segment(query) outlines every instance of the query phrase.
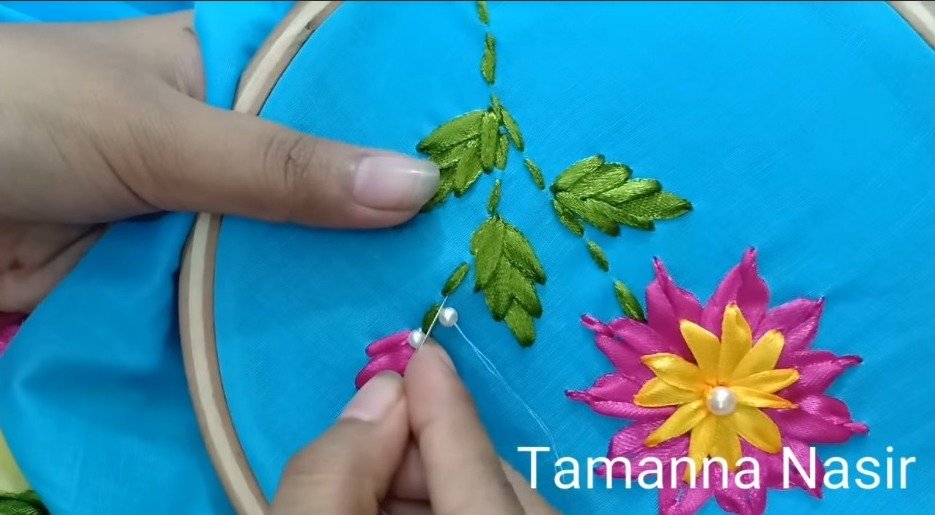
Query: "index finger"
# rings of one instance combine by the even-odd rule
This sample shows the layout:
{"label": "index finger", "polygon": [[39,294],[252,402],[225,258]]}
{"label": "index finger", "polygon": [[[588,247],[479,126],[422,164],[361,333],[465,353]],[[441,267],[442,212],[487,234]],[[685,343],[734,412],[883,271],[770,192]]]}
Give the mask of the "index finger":
{"label": "index finger", "polygon": [[415,355],[405,373],[405,388],[410,410],[410,424],[422,457],[433,510],[441,514],[495,513],[520,514],[525,513],[512,486],[502,469],[500,460],[478,416],[473,400],[460,380],[449,357],[437,344],[425,344]]}

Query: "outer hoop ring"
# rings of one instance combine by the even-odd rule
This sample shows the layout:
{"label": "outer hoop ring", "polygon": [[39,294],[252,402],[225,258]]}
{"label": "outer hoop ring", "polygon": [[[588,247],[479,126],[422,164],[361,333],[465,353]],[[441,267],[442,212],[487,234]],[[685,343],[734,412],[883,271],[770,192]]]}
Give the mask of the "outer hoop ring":
{"label": "outer hoop ring", "polygon": [[[244,515],[263,515],[269,512],[270,506],[246,459],[230,415],[218,361],[214,320],[215,269],[217,244],[223,216],[203,213],[198,215],[183,254],[179,283],[179,311],[183,358],[195,412],[210,456],[228,496],[236,511]],[[273,88],[298,51],[311,35],[338,6],[340,2],[309,1],[297,3],[260,49],[241,78],[233,111],[257,116]]]}

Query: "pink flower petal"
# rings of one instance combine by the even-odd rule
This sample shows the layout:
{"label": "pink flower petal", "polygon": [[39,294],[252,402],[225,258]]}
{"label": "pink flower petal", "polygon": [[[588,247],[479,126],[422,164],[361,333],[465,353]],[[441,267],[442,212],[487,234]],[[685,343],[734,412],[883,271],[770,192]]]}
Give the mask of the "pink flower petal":
{"label": "pink flower petal", "polygon": [[393,371],[402,375],[406,368],[414,353],[414,349],[410,346],[406,344],[406,348],[394,353],[389,353],[374,357],[358,374],[355,380],[355,385],[359,389],[375,376],[384,371]]}
{"label": "pink flower petal", "polygon": [[[720,478],[710,480],[712,484],[717,486],[714,494],[718,505],[724,510],[730,513],[736,513],[744,515],[758,515],[765,512],[766,504],[766,492],[767,488],[761,484],[759,488],[742,489],[734,484],[733,474],[731,474],[728,483],[728,489],[721,488]],[[719,471],[711,475],[720,475]],[[715,470],[714,466],[711,470]]]}
{"label": "pink flower petal", "polygon": [[0,356],[6,351],[20,327],[22,323],[25,319],[25,315],[18,314],[0,313]]}
{"label": "pink flower petal", "polygon": [[596,333],[608,336],[614,334],[609,325],[605,324],[593,316],[585,314],[581,319],[583,325]]}
{"label": "pink flower petal", "polygon": [[[677,485],[672,485],[669,478],[670,474],[668,467],[664,479],[664,485],[659,494],[659,512],[668,515],[694,515],[714,494],[714,488],[704,488],[700,480],[694,488],[683,481]],[[679,471],[681,474],[687,465],[682,465]]]}
{"label": "pink flower petal", "polygon": [[830,386],[843,371],[862,362],[861,358],[857,356],[849,356],[839,357],[828,351],[819,351],[803,350],[786,355],[786,363],[779,368],[795,368],[800,374],[799,380],[795,383],[781,392],[782,396],[794,401],[808,395],[821,394]]}
{"label": "pink flower petal", "polygon": [[679,325],[681,320],[700,321],[702,309],[697,299],[690,293],[676,285],[666,270],[661,260],[657,259],[654,262],[656,277],[648,286],[646,295],[647,299],[648,325],[661,337],[661,341],[667,344],[668,349],[657,349],[656,352],[665,351],[672,352],[684,357],[689,357],[689,352],[680,332]]}
{"label": "pink flower petal", "polygon": [[[651,448],[645,446],[645,440],[648,435],[662,424],[663,420],[653,422],[637,422],[619,432],[612,438],[608,452],[608,458],[625,457],[631,464],[631,478],[636,478],[641,471],[653,468],[649,464],[639,465],[642,460],[650,457],[654,457],[660,460],[665,467],[673,458],[685,456],[688,450],[688,437],[684,436],[670,440],[658,446]],[[614,477],[626,478],[626,471],[623,465],[615,465],[613,472]],[[605,475],[607,471],[604,466],[599,466],[597,470],[598,475]],[[664,477],[662,482],[667,483],[668,479]]]}
{"label": "pink flower petal", "polygon": [[755,327],[754,336],[757,339],[770,330],[778,330],[784,335],[785,343],[779,365],[786,363],[790,354],[798,351],[807,349],[812,343],[817,333],[824,306],[824,300],[795,299],[767,312],[760,324]]}
{"label": "pink flower petal", "polygon": [[755,249],[749,249],[744,255],[740,264],[730,271],[720,284],[704,308],[701,318],[701,325],[716,335],[720,335],[724,310],[730,302],[737,304],[751,328],[757,328],[764,316],[768,307],[770,296],[768,288],[764,280],[758,274],[756,263],[756,253]]}
{"label": "pink flower petal", "polygon": [[632,401],[634,396],[640,388],[640,384],[627,377],[616,374],[608,374],[598,379],[590,389],[583,391],[569,391],[565,394],[570,399],[586,403],[597,413],[612,417],[630,420],[659,420],[667,417],[674,412],[674,408],[646,408],[635,405]]}
{"label": "pink flower petal", "polygon": [[826,395],[809,395],[797,401],[797,408],[782,410],[765,410],[768,414],[778,425],[782,435],[802,440],[808,443],[843,443],[855,434],[868,434],[868,429],[865,424],[853,422],[847,407],[842,401]]}
{"label": "pink flower petal", "polygon": [[[811,488],[803,477],[797,471],[794,465],[790,464],[789,483],[790,487],[800,488],[817,498],[821,498],[824,474],[824,467],[821,459],[816,452],[815,465],[815,487]],[[766,464],[770,478],[769,487],[780,489],[785,488],[784,482],[783,459],[781,454],[768,455],[756,449],[755,457],[760,460],[761,465]],[[797,462],[808,472],[810,467],[810,457],[811,447],[802,441],[783,435],[783,445],[794,455]],[[760,455],[769,457],[763,459]]]}
{"label": "pink flower petal", "polygon": [[670,352],[682,355],[687,348],[679,332],[678,340],[674,341],[670,338],[665,338],[649,325],[638,321],[626,318],[620,318],[613,321],[610,325],[614,336],[619,340],[623,342],[639,356],[663,352]]}
{"label": "pink flower petal", "polygon": [[411,331],[405,330],[407,331],[402,331],[373,342],[367,347],[366,352],[367,355],[372,357],[389,352],[401,350],[403,346],[408,346],[408,337]]}
{"label": "pink flower petal", "polygon": [[623,341],[610,337],[602,335],[596,335],[596,342],[599,349],[606,355],[618,372],[640,382],[641,385],[655,376],[653,374],[640,359],[642,355],[652,353],[650,352],[640,352],[628,343],[633,340],[625,339]]}

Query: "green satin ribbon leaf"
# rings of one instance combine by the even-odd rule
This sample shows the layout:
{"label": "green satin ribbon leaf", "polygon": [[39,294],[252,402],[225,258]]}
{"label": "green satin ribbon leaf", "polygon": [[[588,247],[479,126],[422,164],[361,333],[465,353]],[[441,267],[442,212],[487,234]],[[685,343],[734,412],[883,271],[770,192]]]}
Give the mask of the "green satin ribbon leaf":
{"label": "green satin ribbon leaf", "polygon": [[600,269],[606,272],[609,270],[609,263],[605,253],[594,241],[587,241],[587,249],[591,257]]}
{"label": "green satin ribbon leaf", "polygon": [[536,338],[533,319],[542,316],[542,306],[534,285],[546,283],[546,276],[531,244],[516,227],[506,222],[498,216],[493,216],[485,221],[472,236],[471,252],[476,258],[476,277],[475,290],[484,292],[486,303],[494,319],[504,321],[519,343],[524,347],[532,344]]}
{"label": "green satin ribbon leaf", "polygon": [[607,234],[614,236],[619,235],[619,226],[623,225],[643,230],[654,230],[654,221],[672,219],[683,215],[692,209],[690,202],[670,193],[661,191],[662,187],[658,181],[641,179],[630,180],[631,171],[626,165],[605,162],[603,156],[597,155],[575,163],[559,176],[550,188],[560,208],[555,208],[561,217],[568,217],[569,213]]}
{"label": "green satin ribbon leaf", "polygon": [[429,212],[440,204],[443,203],[454,190],[454,171],[451,167],[445,169],[441,169],[440,178],[438,189],[431,199],[424,205],[420,211],[423,213]]}
{"label": "green satin ribbon leaf", "polygon": [[0,492],[0,514],[5,515],[47,515],[50,513],[35,492],[31,490],[17,494]]}
{"label": "green satin ribbon leaf", "polygon": [[426,312],[423,317],[421,328],[424,334],[427,334],[429,330],[429,327],[435,319],[436,316],[440,308],[440,305],[436,303],[431,306]]}
{"label": "green satin ribbon leaf", "polygon": [[507,136],[503,134],[500,134],[498,140],[497,153],[495,163],[496,169],[505,170],[509,151],[509,142]]}
{"label": "green satin ribbon leaf", "polygon": [[602,155],[596,155],[577,162],[562,173],[555,181],[550,189],[554,193],[565,192],[585,176],[597,170],[604,164],[605,160]]}
{"label": "green satin ribbon leaf", "polygon": [[488,7],[486,1],[482,0],[476,2],[476,5],[479,19],[483,24],[488,25],[490,20]]}
{"label": "green satin ribbon leaf", "polygon": [[464,145],[464,152],[455,168],[454,177],[454,192],[456,197],[462,196],[477,180],[483,172],[479,145],[469,145]]}
{"label": "green satin ribbon leaf", "polygon": [[545,183],[543,175],[541,170],[537,164],[529,158],[524,159],[524,165],[531,176],[538,189],[543,190],[545,187]]}
{"label": "green satin ribbon leaf", "polygon": [[556,200],[553,200],[553,207],[561,223],[568,229],[577,236],[581,237],[584,233],[584,228],[582,224],[575,214],[566,208]]}
{"label": "green satin ribbon leaf", "polygon": [[489,214],[492,216],[496,214],[498,209],[501,197],[501,183],[500,179],[496,179],[488,203],[487,209]]}
{"label": "green satin ribbon leaf", "polygon": [[481,291],[488,285],[493,277],[501,257],[505,230],[505,225],[498,217],[488,218],[475,232],[471,241],[471,252],[475,257],[475,291]]}
{"label": "green satin ribbon leaf", "polygon": [[481,129],[481,122],[486,111],[476,110],[457,117],[442,125],[417,144],[417,151],[428,154],[434,158],[436,154],[471,139],[479,138]]}
{"label": "green satin ribbon leaf", "polygon": [[488,33],[485,38],[485,49],[481,63],[481,73],[485,80],[489,85],[493,85],[495,81],[496,61],[496,42],[494,37],[492,34]]}
{"label": "green satin ribbon leaf", "polygon": [[518,123],[509,111],[503,106],[498,97],[492,95],[491,100],[492,108],[497,112],[503,127],[516,148],[521,152],[525,150],[524,138]]}
{"label": "green satin ribbon leaf", "polygon": [[627,317],[641,322],[645,322],[645,316],[641,304],[629,288],[622,282],[618,280],[614,284],[616,296],[618,302],[622,310]]}
{"label": "green satin ribbon leaf", "polygon": [[469,270],[469,264],[462,262],[451,274],[447,280],[442,290],[442,295],[447,297],[454,293],[459,288],[466,276]]}
{"label": "green satin ribbon leaf", "polygon": [[498,151],[499,141],[499,124],[497,115],[490,111],[487,111],[482,118],[480,137],[480,149],[481,165],[484,171],[488,172],[492,170],[495,164]]}

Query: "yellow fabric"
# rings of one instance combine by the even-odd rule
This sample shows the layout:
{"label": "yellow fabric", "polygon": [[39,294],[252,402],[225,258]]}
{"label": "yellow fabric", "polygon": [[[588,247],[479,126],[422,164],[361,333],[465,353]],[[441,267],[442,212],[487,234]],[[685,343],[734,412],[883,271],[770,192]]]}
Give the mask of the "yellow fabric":
{"label": "yellow fabric", "polygon": [[[677,406],[676,411],[658,428],[647,437],[645,444],[652,447],[690,432],[689,454],[699,467],[705,457],[719,457],[724,459],[733,471],[742,455],[740,437],[767,453],[778,453],[781,448],[781,436],[777,425],[759,408],[795,409],[794,403],[774,394],[799,380],[798,372],[793,369],[774,369],[784,346],[784,337],[779,331],[768,331],[753,345],[751,329],[739,308],[731,303],[725,310],[722,322],[722,335],[720,339],[699,325],[686,320],[681,321],[680,330],[696,363],[673,354],[663,353],[644,356],[641,361],[657,376],[645,384],[634,397],[634,404],[645,407]],[[708,395],[716,386],[729,388],[738,403],[735,412],[720,417],[707,408]]]}
{"label": "yellow fabric", "polygon": [[0,492],[15,493],[23,492],[29,489],[29,486],[16,464],[4,438],[2,433],[0,433]]}

